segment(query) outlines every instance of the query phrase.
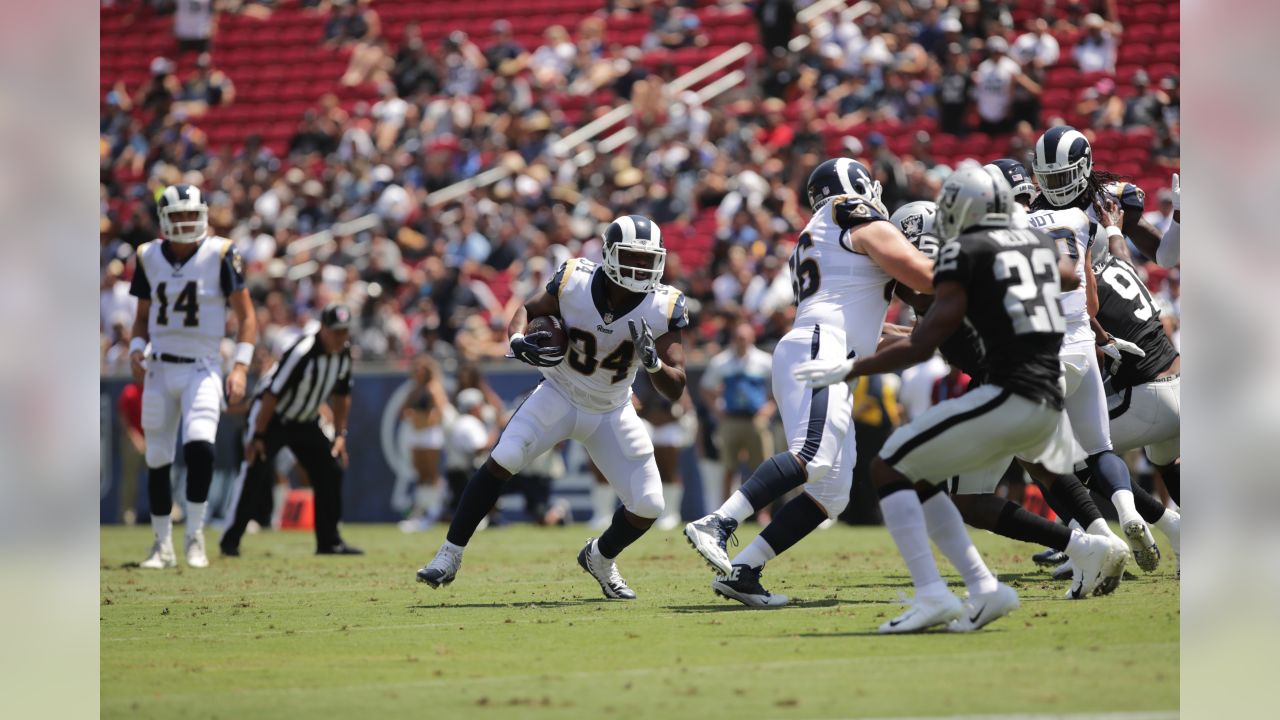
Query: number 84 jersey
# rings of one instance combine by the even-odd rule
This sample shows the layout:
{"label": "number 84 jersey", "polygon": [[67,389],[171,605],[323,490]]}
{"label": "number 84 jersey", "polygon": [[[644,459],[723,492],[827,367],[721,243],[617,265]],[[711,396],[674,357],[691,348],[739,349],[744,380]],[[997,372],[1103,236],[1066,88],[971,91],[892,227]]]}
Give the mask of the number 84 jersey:
{"label": "number 84 jersey", "polygon": [[598,264],[585,259],[575,259],[565,262],[547,284],[546,292],[558,298],[560,314],[566,326],[568,345],[565,360],[552,368],[539,368],[543,375],[575,405],[591,413],[606,413],[630,402],[632,384],[639,364],[630,333],[629,321],[634,322],[638,330],[642,319],[647,322],[655,338],[688,325],[688,314],[684,295],[679,290],[660,283],[648,293],[633,293],[628,296],[629,304],[619,307],[609,307],[606,290],[609,280]]}
{"label": "number 84 jersey", "polygon": [[218,359],[221,341],[225,337],[228,297],[244,285],[242,262],[229,239],[213,236],[200,241],[195,253],[182,262],[174,255],[169,242],[160,239],[140,245],[130,294],[150,302],[148,325],[152,352],[197,359]]}

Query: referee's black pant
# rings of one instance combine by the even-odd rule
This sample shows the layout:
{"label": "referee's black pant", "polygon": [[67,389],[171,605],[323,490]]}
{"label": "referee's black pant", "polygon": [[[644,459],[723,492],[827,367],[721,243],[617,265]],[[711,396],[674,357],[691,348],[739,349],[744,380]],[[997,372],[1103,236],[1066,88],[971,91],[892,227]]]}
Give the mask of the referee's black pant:
{"label": "referee's black pant", "polygon": [[255,517],[270,516],[273,499],[272,493],[275,477],[274,458],[282,447],[289,447],[310,478],[314,494],[315,516],[315,534],[318,550],[331,548],[342,542],[338,528],[341,512],[341,490],[343,471],[339,461],[331,455],[331,443],[316,421],[295,423],[273,419],[268,425],[265,434],[266,456],[251,463],[246,459],[241,466],[241,488],[233,522],[225,531],[220,541],[222,548],[237,548],[249,521]]}

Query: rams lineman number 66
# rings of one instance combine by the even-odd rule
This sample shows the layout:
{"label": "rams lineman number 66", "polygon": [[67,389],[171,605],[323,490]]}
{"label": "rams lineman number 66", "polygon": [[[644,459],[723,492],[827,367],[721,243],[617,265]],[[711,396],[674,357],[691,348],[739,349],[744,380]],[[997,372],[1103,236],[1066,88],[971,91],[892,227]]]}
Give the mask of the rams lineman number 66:
{"label": "rams lineman number 66", "polygon": [[212,480],[215,437],[224,397],[219,352],[226,329],[226,312],[229,304],[238,324],[235,364],[224,384],[232,404],[242,399],[257,332],[255,315],[243,280],[242,263],[229,239],[208,236],[208,208],[198,188],[182,184],[166,187],[157,203],[162,239],[143,244],[137,251],[137,265],[130,292],[139,299],[129,352],[135,381],[143,385],[141,421],[145,434],[151,517],[156,542],[141,567],[159,569],[177,565],[172,540],[170,473],[180,421],[184,439],[183,453],[187,469],[187,527],[185,549],[187,565],[198,568],[208,566],[202,532],[206,502]]}

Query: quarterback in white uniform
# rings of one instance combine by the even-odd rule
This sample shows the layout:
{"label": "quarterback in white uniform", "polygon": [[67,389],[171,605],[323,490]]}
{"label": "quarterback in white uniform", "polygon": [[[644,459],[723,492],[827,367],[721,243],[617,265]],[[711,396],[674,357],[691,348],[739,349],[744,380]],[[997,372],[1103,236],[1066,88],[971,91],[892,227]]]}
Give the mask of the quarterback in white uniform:
{"label": "quarterback in white uniform", "polygon": [[229,239],[208,235],[207,208],[198,187],[181,184],[165,188],[157,203],[162,238],[139,246],[136,268],[130,292],[139,299],[129,352],[135,381],[143,386],[141,421],[145,436],[151,518],[156,540],[148,558],[140,564],[145,568],[165,568],[177,565],[172,540],[170,475],[179,427],[183,430],[183,450],[187,473],[187,525],[185,552],[189,567],[207,567],[202,530],[207,498],[212,480],[215,436],[224,400],[219,351],[225,335],[228,305],[238,325],[235,364],[225,381],[226,398],[233,404],[242,399],[257,332],[256,317],[243,279],[242,262]]}
{"label": "quarterback in white uniform", "polygon": [[[1091,147],[1084,135],[1070,126],[1057,126],[1046,131],[1037,142],[1032,168],[1042,193],[1033,203],[1029,218],[1030,226],[1046,232],[1058,242],[1061,253],[1073,263],[1082,288],[1061,294],[1061,310],[1068,326],[1060,356],[1064,366],[1066,383],[1065,405],[1076,437],[1088,455],[1087,463],[1094,476],[1100,480],[1117,511],[1125,538],[1141,565],[1151,565],[1159,559],[1152,533],[1136,509],[1127,465],[1113,452],[1106,396],[1094,346],[1116,359],[1122,353],[1145,354],[1137,345],[1111,337],[1096,320],[1097,305],[1096,282],[1089,260],[1097,223],[1089,214],[1100,197],[1108,196],[1103,177],[1094,174]],[[1107,237],[1123,237],[1124,231],[1111,224],[1104,229]]]}
{"label": "quarterback in white uniform", "polygon": [[[792,367],[813,359],[840,360],[875,352],[895,283],[900,282],[918,292],[932,293],[932,261],[911,244],[892,222],[880,198],[880,186],[860,162],[841,158],[820,163],[807,181],[808,198],[814,215],[800,235],[790,265],[798,308],[793,329],[782,338],[773,354],[773,386],[789,448],[765,461],[717,511],[686,526],[685,534],[692,546],[721,575],[711,586],[719,594],[751,606],[785,605],[787,598],[767,592],[759,582],[762,566],[831,518],[837,517],[848,503],[856,452],[852,428],[852,393],[846,382],[812,391],[792,376]],[[725,543],[738,524],[788,491],[803,484],[806,491],[786,504],[760,535],[731,562]]]}
{"label": "quarterback in white uniform", "polygon": [[[433,560],[417,572],[417,579],[434,587],[452,583],[460,567],[463,551],[479,523],[493,507],[506,480],[555,445],[570,437],[580,442],[621,499],[622,505],[599,538],[589,540],[578,555],[578,564],[598,581],[606,599],[634,599],[636,595],[618,573],[613,558],[643,535],[664,510],[662,487],[652,442],[630,399],[637,368],[642,365],[657,391],[674,402],[685,389],[681,332],[689,322],[683,293],[659,282],[666,263],[660,228],[645,216],[629,215],[614,220],[603,235],[603,261],[599,264],[580,258],[565,262],[546,287],[516,312],[509,326],[513,356],[540,369],[545,379],[514,412],[490,456],[467,484],[443,545]],[[567,331],[567,348],[543,346],[551,334],[545,330],[524,336],[529,318],[560,317]]]}

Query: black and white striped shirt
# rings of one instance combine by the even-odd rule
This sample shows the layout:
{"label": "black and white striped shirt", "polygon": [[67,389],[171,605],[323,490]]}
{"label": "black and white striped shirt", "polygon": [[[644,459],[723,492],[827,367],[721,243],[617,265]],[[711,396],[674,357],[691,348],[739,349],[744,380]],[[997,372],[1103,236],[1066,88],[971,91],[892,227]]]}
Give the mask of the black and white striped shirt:
{"label": "black and white striped shirt", "polygon": [[352,362],[349,349],[344,347],[340,353],[326,354],[316,334],[304,335],[292,345],[260,381],[256,395],[259,400],[268,391],[277,398],[275,416],[285,422],[307,422],[316,420],[321,406],[326,402],[331,394],[345,395],[350,393],[352,384],[351,375]]}

